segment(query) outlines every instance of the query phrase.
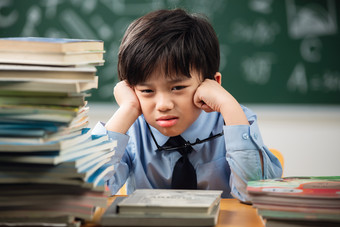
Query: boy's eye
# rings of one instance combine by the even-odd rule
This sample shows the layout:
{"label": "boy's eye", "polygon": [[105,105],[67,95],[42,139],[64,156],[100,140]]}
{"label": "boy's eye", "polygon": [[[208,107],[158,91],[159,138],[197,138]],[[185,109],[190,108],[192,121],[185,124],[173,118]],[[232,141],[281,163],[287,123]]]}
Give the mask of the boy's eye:
{"label": "boy's eye", "polygon": [[140,91],[142,92],[140,93],[152,93],[154,91],[150,89],[144,89]]}
{"label": "boy's eye", "polygon": [[171,89],[173,90],[181,90],[185,88],[187,86],[176,86]]}

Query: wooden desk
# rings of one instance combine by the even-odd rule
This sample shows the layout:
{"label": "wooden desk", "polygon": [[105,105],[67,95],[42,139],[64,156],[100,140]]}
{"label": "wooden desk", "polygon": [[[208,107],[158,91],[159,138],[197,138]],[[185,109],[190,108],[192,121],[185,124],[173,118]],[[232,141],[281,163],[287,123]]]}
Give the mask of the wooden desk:
{"label": "wooden desk", "polygon": [[260,217],[257,213],[255,208],[254,208],[250,205],[243,204],[238,201],[239,200],[233,199],[222,199],[221,202],[220,207],[220,211],[217,227],[253,227],[263,227],[264,225]]}
{"label": "wooden desk", "polygon": [[[218,220],[218,224],[214,227],[263,227],[264,225],[261,219],[257,214],[256,210],[250,205],[246,205],[241,203],[235,199],[222,199],[220,206],[220,212]],[[104,210],[100,210],[96,216],[94,222],[97,223]],[[91,227],[100,226],[93,223],[87,223],[84,227]],[[114,198],[113,196],[112,202]]]}

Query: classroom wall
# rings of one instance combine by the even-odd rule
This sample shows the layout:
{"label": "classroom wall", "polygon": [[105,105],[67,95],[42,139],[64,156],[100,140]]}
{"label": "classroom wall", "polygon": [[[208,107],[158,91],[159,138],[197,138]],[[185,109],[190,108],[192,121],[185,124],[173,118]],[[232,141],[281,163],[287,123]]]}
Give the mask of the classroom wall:
{"label": "classroom wall", "polygon": [[[270,148],[278,149],[283,154],[285,161],[284,176],[297,176],[310,175],[319,176],[340,175],[340,106],[297,105],[258,105],[250,104],[245,105],[257,113],[260,128],[264,142]],[[90,125],[93,126],[99,121],[107,121],[117,108],[116,104],[110,104],[90,103]]]}

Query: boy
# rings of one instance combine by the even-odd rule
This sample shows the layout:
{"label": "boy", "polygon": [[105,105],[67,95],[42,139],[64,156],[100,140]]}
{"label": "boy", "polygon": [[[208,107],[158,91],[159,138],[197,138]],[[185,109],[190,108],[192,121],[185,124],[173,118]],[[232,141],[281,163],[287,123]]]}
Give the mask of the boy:
{"label": "boy", "polygon": [[188,14],[182,10],[161,10],[149,13],[133,22],[128,28],[124,36],[119,50],[118,75],[121,81],[114,87],[114,94],[119,108],[105,125],[98,123],[94,130],[95,134],[106,133],[113,139],[119,140],[114,161],[115,173],[108,178],[108,186],[114,195],[127,180],[127,194],[138,188],[171,188],[223,190],[222,197],[235,197],[244,202],[249,201],[246,191],[247,181],[268,178],[280,177],[282,172],[281,165],[275,156],[264,146],[258,129],[256,115],[238,103],[221,85],[221,76],[219,72],[219,43],[213,28],[206,19]]}

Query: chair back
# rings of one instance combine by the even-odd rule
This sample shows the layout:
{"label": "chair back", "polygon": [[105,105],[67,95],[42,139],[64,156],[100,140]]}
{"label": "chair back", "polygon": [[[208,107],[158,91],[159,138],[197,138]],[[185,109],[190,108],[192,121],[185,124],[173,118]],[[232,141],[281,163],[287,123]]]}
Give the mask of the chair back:
{"label": "chair back", "polygon": [[[277,157],[280,162],[281,166],[282,166],[282,170],[284,170],[284,158],[282,154],[279,150],[272,148],[268,149]],[[283,177],[283,172],[282,175]]]}

